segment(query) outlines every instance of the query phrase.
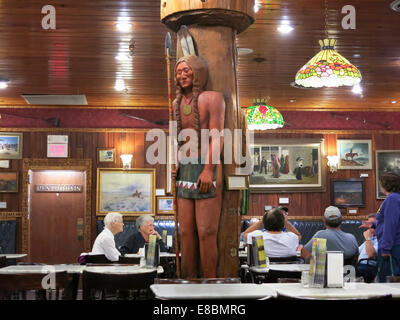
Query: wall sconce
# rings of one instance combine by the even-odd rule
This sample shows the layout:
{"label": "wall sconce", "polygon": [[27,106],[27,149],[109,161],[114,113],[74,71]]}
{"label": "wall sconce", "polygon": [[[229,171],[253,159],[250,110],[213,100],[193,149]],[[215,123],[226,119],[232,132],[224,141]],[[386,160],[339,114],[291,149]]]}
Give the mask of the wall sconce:
{"label": "wall sconce", "polygon": [[330,172],[333,173],[337,171],[338,169],[338,163],[339,157],[336,155],[330,155],[332,156],[327,156],[328,162],[327,164],[330,169]]}
{"label": "wall sconce", "polygon": [[130,169],[131,167],[131,162],[133,155],[131,154],[122,154],[120,155],[123,165],[123,169]]}

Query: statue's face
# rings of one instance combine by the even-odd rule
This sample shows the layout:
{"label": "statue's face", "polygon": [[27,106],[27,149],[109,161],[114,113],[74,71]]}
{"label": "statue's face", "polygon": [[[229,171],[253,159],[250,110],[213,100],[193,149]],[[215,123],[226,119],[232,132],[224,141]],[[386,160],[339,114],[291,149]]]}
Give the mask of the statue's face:
{"label": "statue's face", "polygon": [[179,63],[176,69],[176,77],[177,81],[183,90],[187,89],[191,89],[193,86],[193,72],[191,68],[185,63],[187,62],[182,62],[180,63]]}

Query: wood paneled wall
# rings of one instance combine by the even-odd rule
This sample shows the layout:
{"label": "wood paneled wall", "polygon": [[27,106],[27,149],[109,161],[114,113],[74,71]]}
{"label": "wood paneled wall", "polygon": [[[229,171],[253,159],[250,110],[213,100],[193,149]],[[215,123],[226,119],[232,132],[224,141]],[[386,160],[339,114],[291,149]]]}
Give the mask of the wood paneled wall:
{"label": "wood paneled wall", "polygon": [[[329,133],[289,133],[281,134],[277,133],[273,134],[260,134],[256,137],[264,137],[266,142],[270,139],[283,139],[294,138],[298,139],[311,138],[323,138],[325,142],[325,153],[331,155],[336,153],[336,143],[337,139],[371,139],[372,145],[372,170],[339,170],[332,174],[327,167],[325,158],[323,161],[325,170],[327,170],[326,191],[311,193],[307,192],[287,193],[252,193],[250,197],[250,206],[249,215],[254,216],[263,216],[265,205],[270,205],[274,206],[279,204],[279,197],[289,198],[289,216],[294,217],[313,217],[318,218],[322,217],[324,211],[327,206],[331,205],[331,179],[341,179],[360,178],[360,173],[367,173],[369,177],[365,178],[365,193],[366,206],[359,210],[358,216],[364,216],[374,212],[378,209],[383,200],[376,198],[375,150],[400,150],[400,141],[398,132],[395,134],[388,131],[375,131],[368,133],[357,134],[353,131],[349,132],[337,132]],[[343,214],[347,210],[342,210]]]}
{"label": "wood paneled wall", "polygon": [[[23,132],[23,158],[47,158],[47,134],[65,134],[69,136],[69,146],[70,150],[69,157],[75,159],[92,159],[93,166],[92,183],[92,240],[96,233],[96,180],[98,167],[123,167],[119,156],[123,153],[133,153],[132,167],[141,168],[156,168],[156,188],[166,189],[166,165],[160,165],[152,166],[146,162],[146,148],[154,142],[146,142],[146,130],[100,129],[73,129],[63,131],[59,129],[20,129],[10,129],[1,131]],[[284,139],[325,138],[325,152],[332,154],[336,149],[336,139],[371,139],[373,154],[373,170],[339,170],[335,173],[330,173],[326,165],[326,160],[323,161],[327,175],[325,192],[307,193],[267,193],[251,194],[251,201],[249,215],[261,217],[264,213],[264,205],[278,205],[280,195],[289,198],[290,217],[321,217],[326,207],[330,205],[330,179],[335,178],[359,178],[361,173],[368,173],[369,177],[365,178],[366,208],[360,208],[359,215],[364,216],[378,209],[383,200],[376,200],[375,157],[375,150],[400,150],[400,132],[376,131],[357,133],[357,131],[343,131],[321,132],[301,130],[261,134],[266,142],[270,139]],[[20,212],[22,204],[22,160],[10,160],[10,169],[0,169],[4,171],[15,170],[19,172],[19,193],[0,193],[0,201],[7,201],[7,209],[0,209],[0,217],[3,212]],[[97,147],[114,147],[116,151],[116,162],[109,164],[105,163],[97,164]]]}

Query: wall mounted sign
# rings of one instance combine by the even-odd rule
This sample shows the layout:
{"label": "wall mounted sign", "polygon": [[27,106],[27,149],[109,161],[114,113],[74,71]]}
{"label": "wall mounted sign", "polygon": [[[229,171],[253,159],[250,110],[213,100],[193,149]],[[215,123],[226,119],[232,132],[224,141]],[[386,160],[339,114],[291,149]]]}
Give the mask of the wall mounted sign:
{"label": "wall mounted sign", "polygon": [[68,136],[66,135],[48,135],[47,138],[47,157],[66,158],[68,157]]}
{"label": "wall mounted sign", "polygon": [[57,185],[51,184],[45,185],[39,184],[41,185],[35,185],[35,191],[38,192],[49,192],[64,193],[62,192],[69,193],[81,193],[83,189],[83,185]]}

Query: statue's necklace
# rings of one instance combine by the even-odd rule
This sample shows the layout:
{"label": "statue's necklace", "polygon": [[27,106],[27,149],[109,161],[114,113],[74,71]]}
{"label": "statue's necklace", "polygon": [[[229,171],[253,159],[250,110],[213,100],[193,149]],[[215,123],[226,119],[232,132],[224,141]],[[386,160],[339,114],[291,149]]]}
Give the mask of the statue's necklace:
{"label": "statue's necklace", "polygon": [[184,96],[182,96],[184,100],[183,112],[185,116],[189,116],[191,114],[192,110],[192,108],[191,103],[193,99],[193,94],[189,100]]}

